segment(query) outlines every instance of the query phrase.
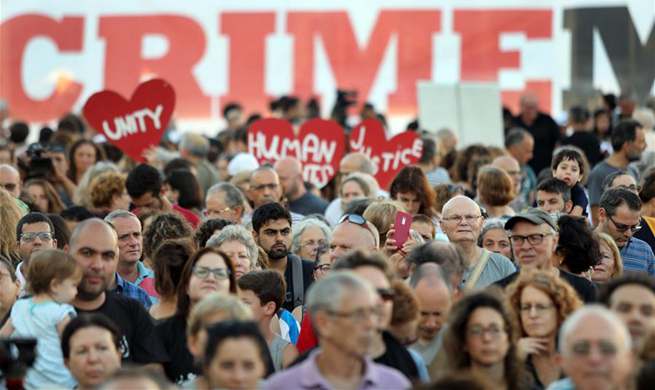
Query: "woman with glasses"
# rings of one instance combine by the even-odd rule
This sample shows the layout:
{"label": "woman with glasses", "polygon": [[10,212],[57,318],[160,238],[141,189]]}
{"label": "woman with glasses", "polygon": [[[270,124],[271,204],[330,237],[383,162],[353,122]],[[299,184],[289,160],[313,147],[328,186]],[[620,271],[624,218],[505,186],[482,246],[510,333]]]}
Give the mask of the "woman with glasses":
{"label": "woman with glasses", "polygon": [[245,274],[255,269],[257,265],[257,260],[259,255],[258,248],[250,232],[240,225],[228,225],[208,240],[206,246],[216,248],[227,255],[231,261],[235,269],[235,279],[238,279]]}
{"label": "woman with glasses", "polygon": [[291,251],[302,259],[307,260],[312,260],[316,259],[318,250],[323,248],[327,248],[331,238],[331,231],[326,223],[316,218],[305,218],[293,226],[291,246]]}
{"label": "woman with glasses", "polygon": [[227,255],[213,247],[206,247],[195,253],[182,269],[178,290],[176,314],[162,321],[156,328],[171,360],[164,364],[166,375],[172,381],[179,384],[188,381],[191,377],[200,373],[194,364],[194,360],[185,338],[176,336],[186,334],[189,317],[189,314],[197,303],[210,294],[216,292],[236,294],[237,289],[234,266]]}
{"label": "woman with glasses", "polygon": [[493,389],[514,390],[525,389],[529,383],[522,366],[518,360],[515,349],[517,332],[500,292],[491,289],[468,295],[459,300],[451,309],[444,337],[442,350],[432,364],[430,373],[432,379],[439,379],[444,376],[457,371],[469,372],[487,380]]}
{"label": "woman with glasses", "polygon": [[549,272],[534,270],[529,270],[521,273],[518,279],[507,287],[506,295],[513,321],[518,325],[520,338],[517,344],[518,354],[521,360],[525,361],[527,371],[532,375],[534,389],[544,389],[551,383],[561,378],[562,374],[556,361],[556,339],[561,325],[568,316],[583,304],[572,287],[558,277]]}

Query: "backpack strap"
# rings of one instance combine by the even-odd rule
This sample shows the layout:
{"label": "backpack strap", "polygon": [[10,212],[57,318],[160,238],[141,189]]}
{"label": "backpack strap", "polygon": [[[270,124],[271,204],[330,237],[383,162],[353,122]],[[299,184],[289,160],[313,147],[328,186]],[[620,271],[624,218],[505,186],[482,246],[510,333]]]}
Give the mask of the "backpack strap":
{"label": "backpack strap", "polygon": [[482,272],[486,266],[490,256],[490,252],[484,248],[482,249],[483,253],[482,256],[474,268],[471,274],[469,279],[465,285],[465,290],[470,290],[474,289],[480,277]]}
{"label": "backpack strap", "polygon": [[293,292],[293,307],[302,306],[304,302],[304,288],[303,271],[302,262],[299,257],[295,256],[288,256],[291,261],[291,265]]}

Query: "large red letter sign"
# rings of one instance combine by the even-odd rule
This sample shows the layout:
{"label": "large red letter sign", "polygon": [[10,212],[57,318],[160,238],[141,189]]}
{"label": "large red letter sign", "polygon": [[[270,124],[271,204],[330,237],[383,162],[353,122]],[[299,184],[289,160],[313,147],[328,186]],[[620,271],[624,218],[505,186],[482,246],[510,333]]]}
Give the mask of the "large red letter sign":
{"label": "large red letter sign", "polygon": [[[188,17],[169,15],[140,15],[132,16],[100,17],[99,35],[106,39],[105,74],[105,88],[127,96],[132,93],[134,86],[139,84],[145,75],[154,75],[165,79],[173,85],[178,97],[178,101],[176,114],[182,117],[210,117],[210,98],[204,95],[192,73],[193,68],[201,59],[205,52],[206,42],[203,30],[197,23]],[[150,34],[164,35],[168,42],[168,51],[163,57],[155,59],[142,59],[142,44],[144,36]]]}
{"label": "large red letter sign", "polygon": [[64,88],[56,88],[48,98],[43,100],[34,100],[27,95],[22,84],[22,65],[24,52],[27,45],[34,37],[43,36],[50,38],[62,52],[80,51],[82,47],[82,37],[84,21],[82,17],[65,17],[58,21],[45,16],[30,14],[15,17],[3,23],[0,27],[0,46],[2,50],[0,54],[0,96],[5,97],[8,101],[12,117],[34,122],[50,120],[57,117],[70,110],[80,94],[83,85],[72,81],[68,82]]}

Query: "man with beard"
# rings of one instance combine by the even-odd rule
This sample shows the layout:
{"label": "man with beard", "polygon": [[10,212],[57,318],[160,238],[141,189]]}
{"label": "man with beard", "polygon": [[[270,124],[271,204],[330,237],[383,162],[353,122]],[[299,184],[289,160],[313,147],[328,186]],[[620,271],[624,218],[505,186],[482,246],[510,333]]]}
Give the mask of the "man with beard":
{"label": "man with beard", "polygon": [[305,187],[303,177],[303,168],[301,162],[291,156],[278,161],[274,167],[278,175],[283,188],[284,194],[288,201],[290,211],[303,215],[318,214],[324,214],[327,207],[327,202],[308,191]]}
{"label": "man with beard", "polygon": [[589,176],[587,186],[589,193],[590,202],[592,214],[592,220],[595,226],[598,222],[599,204],[603,190],[602,186],[605,179],[608,175],[614,172],[627,170],[638,182],[639,176],[639,171],[629,163],[640,160],[642,153],[646,147],[645,132],[641,125],[637,122],[632,120],[627,120],[620,123],[612,130],[611,137],[612,146],[614,151],[610,156],[595,166]]}
{"label": "man with beard", "polygon": [[618,315],[627,327],[632,338],[633,345],[633,349],[637,354],[641,351],[644,344],[655,329],[655,281],[644,274],[630,273],[609,281],[604,287],[599,297],[599,301],[601,302]]}
{"label": "man with beard", "polygon": [[133,299],[107,291],[110,283],[116,272],[119,252],[116,233],[107,223],[95,218],[84,221],[77,225],[71,236],[69,245],[65,248],[83,270],[83,277],[78,287],[78,294],[72,303],[79,314],[86,313],[102,313],[114,321],[122,332],[120,347],[123,361],[140,364],[159,363],[167,361],[168,357],[156,335],[151,317],[140,303]]}
{"label": "man with beard", "polygon": [[647,272],[651,276],[655,275],[655,256],[652,249],[646,242],[634,237],[634,233],[640,229],[640,215],[642,203],[639,197],[631,191],[623,188],[616,188],[605,191],[600,199],[599,222],[597,231],[610,235],[620,250],[624,270],[631,271]]}
{"label": "man with beard", "polygon": [[304,296],[313,279],[313,266],[311,262],[302,260],[290,252],[291,236],[291,215],[280,203],[267,203],[254,210],[252,218],[253,236],[258,245],[266,252],[271,268],[281,272],[285,277],[287,289],[283,307],[291,312],[295,308],[303,305]]}

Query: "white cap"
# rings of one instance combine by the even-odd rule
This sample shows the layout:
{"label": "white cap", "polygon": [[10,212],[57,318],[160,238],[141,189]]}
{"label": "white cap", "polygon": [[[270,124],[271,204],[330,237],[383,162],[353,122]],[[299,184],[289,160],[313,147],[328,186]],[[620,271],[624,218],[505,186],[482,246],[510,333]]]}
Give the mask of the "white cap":
{"label": "white cap", "polygon": [[227,167],[228,174],[231,176],[234,176],[241,172],[254,170],[258,168],[259,164],[255,157],[251,154],[247,153],[239,153],[232,158]]}

